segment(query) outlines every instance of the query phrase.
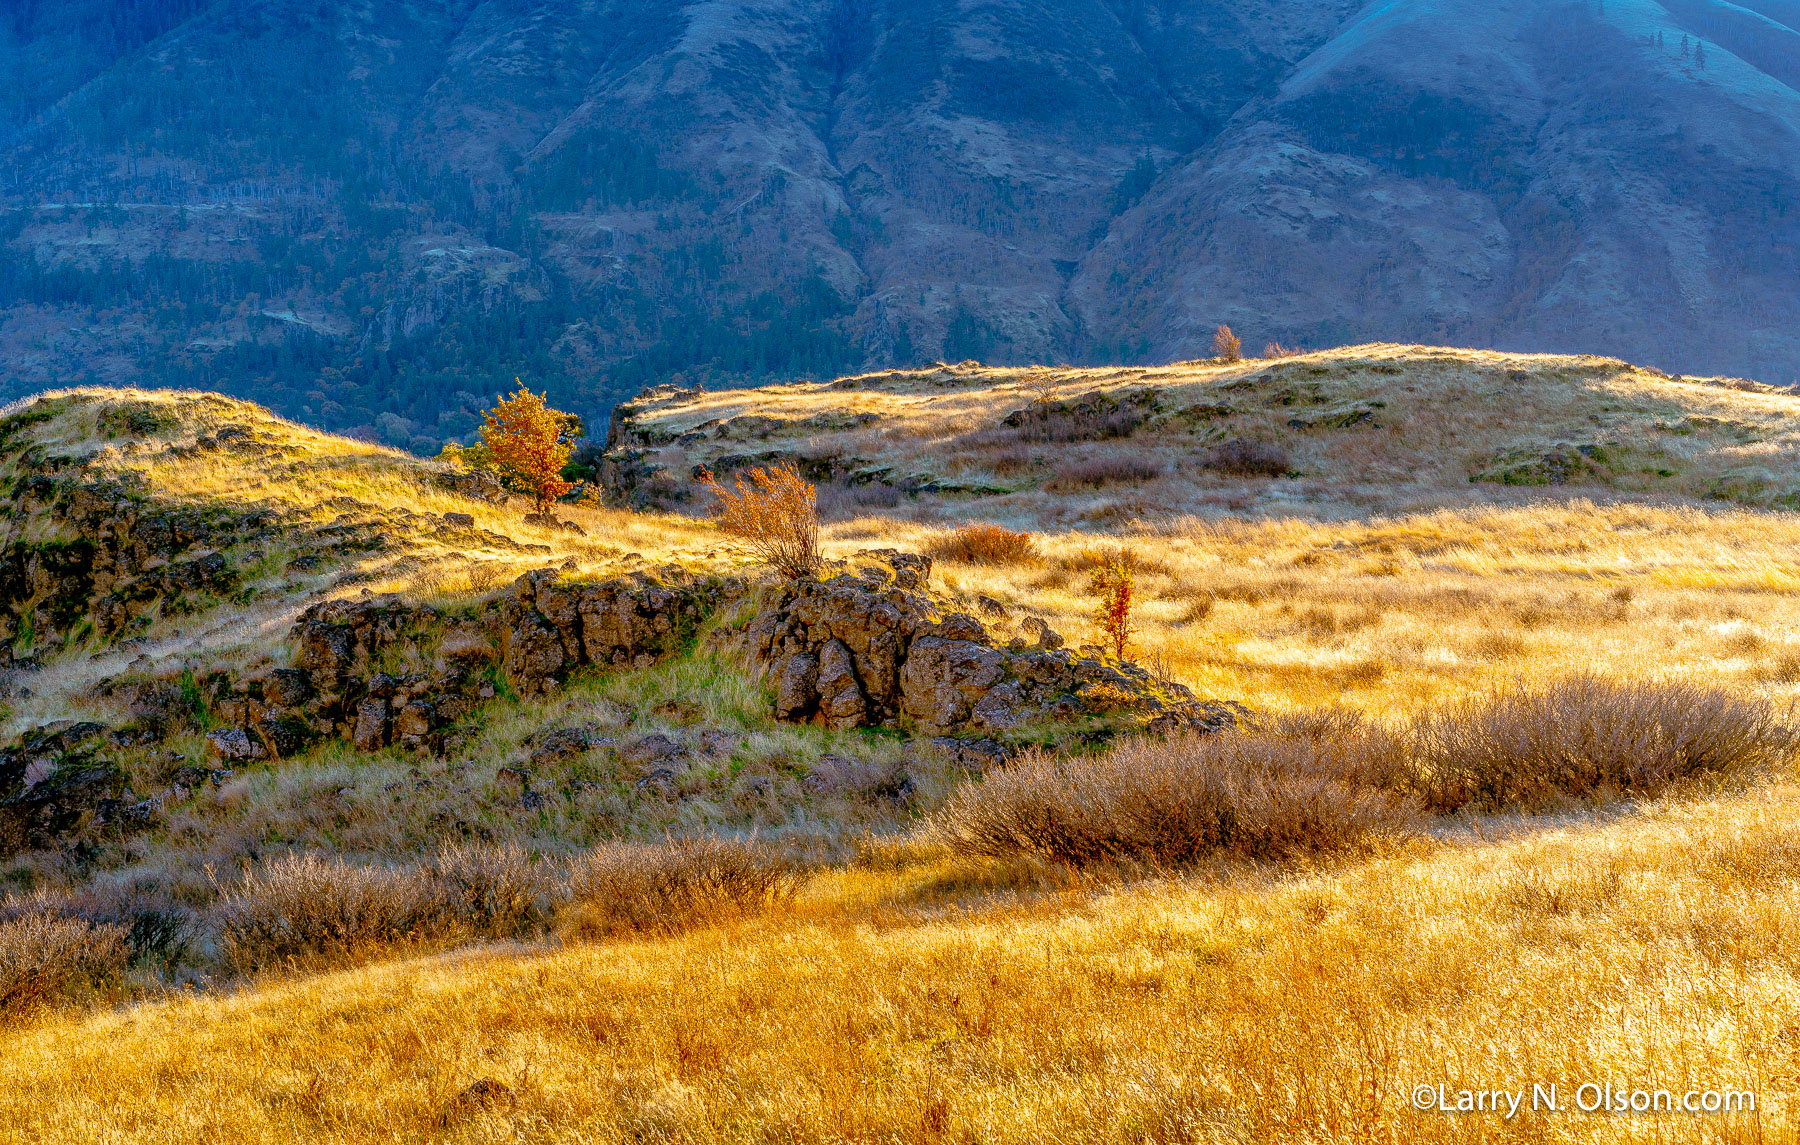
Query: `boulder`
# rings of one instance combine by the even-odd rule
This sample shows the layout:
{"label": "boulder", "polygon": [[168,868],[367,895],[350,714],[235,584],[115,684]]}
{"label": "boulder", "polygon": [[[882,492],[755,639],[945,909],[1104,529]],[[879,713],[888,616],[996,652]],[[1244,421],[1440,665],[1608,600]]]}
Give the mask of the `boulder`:
{"label": "boulder", "polygon": [[205,736],[208,753],[218,759],[226,760],[247,761],[265,759],[268,753],[263,744],[241,728],[233,727],[211,731]]}
{"label": "boulder", "polygon": [[0,858],[28,849],[53,849],[99,825],[127,829],[143,826],[143,821],[119,815],[116,809],[141,802],[131,795],[126,774],[104,753],[111,743],[102,724],[62,722],[31,730],[11,746],[0,750]]}
{"label": "boulder", "polygon": [[385,698],[371,698],[365,700],[358,706],[352,735],[353,746],[362,751],[377,751],[385,744],[388,731],[389,703]]}
{"label": "boulder", "polygon": [[394,719],[393,732],[395,742],[410,750],[418,750],[428,746],[433,728],[436,711],[431,703],[421,700],[413,700],[405,705]]}
{"label": "boulder", "polygon": [[848,646],[834,637],[823,645],[818,661],[816,689],[820,714],[826,726],[840,730],[863,726],[868,714],[868,704],[855,675],[853,658]]}

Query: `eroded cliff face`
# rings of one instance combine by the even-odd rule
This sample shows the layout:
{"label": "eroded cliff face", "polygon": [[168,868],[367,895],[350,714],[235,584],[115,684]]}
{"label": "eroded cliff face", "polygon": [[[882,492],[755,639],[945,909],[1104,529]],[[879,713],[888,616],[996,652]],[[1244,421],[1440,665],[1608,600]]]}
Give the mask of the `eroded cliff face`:
{"label": "eroded cliff face", "polygon": [[945,361],[1178,360],[1206,355],[1215,325],[1229,321],[1247,342],[1451,341],[1544,351],[1607,353],[1677,371],[1790,380],[1799,370],[1792,205],[1800,194],[1794,15],[1776,4],[1512,5],[1451,2],[994,0],[976,5],[888,0],[453,2],[320,8],[294,0],[178,5],[107,45],[82,41],[86,3],[49,7],[0,30],[0,58],[25,79],[0,105],[11,162],[0,229],[0,396],[79,376],[225,386],[307,421],[424,452],[474,427],[487,378],[530,375],[593,422],[648,381],[809,375]]}

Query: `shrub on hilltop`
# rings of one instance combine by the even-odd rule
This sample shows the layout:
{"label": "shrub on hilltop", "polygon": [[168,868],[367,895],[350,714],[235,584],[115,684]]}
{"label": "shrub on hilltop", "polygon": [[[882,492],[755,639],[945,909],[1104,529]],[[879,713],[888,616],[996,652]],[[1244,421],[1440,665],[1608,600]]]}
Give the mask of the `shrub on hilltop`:
{"label": "shrub on hilltop", "polygon": [[802,579],[816,574],[822,564],[819,549],[819,521],[815,486],[802,478],[791,462],[771,468],[754,468],[736,478],[732,489],[725,488],[710,472],[702,473],[702,486],[716,498],[712,513],[723,531],[746,541],[750,549],[788,579]]}

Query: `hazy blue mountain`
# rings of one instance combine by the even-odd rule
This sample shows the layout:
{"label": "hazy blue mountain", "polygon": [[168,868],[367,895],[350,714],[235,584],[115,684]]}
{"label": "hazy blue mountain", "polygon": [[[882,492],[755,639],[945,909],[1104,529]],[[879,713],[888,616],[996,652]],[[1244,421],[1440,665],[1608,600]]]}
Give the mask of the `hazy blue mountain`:
{"label": "hazy blue mountain", "polygon": [[469,429],[481,398],[519,374],[592,417],[648,380],[753,378],[972,357],[996,362],[1202,356],[1216,324],[1230,321],[1250,345],[1400,338],[1618,354],[1676,371],[1742,373],[1784,383],[1800,372],[1793,207],[1800,150],[1800,0],[1541,3],[1150,0],[13,0],[0,17],[0,397],[83,378],[212,386],[266,400],[283,413],[422,450]]}

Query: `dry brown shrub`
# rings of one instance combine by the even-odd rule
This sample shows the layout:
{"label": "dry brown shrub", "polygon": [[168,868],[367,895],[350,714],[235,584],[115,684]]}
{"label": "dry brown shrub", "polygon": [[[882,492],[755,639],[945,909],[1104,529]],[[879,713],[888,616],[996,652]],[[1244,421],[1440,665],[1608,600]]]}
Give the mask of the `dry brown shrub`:
{"label": "dry brown shrub", "polygon": [[1685,682],[1623,682],[1579,675],[1538,690],[1515,689],[1445,707],[1413,721],[1408,736],[1416,789],[1430,807],[1440,810],[1553,807],[1577,799],[1627,795],[1651,796],[1692,777],[1761,768],[1790,758],[1795,738],[1768,703]]}
{"label": "dry brown shrub", "polygon": [[557,894],[548,864],[537,861],[519,844],[479,845],[446,844],[440,849],[432,868],[438,907],[457,927],[479,935],[499,938],[516,937],[536,931],[549,921]]}
{"label": "dry brown shrub", "polygon": [[1048,487],[1054,490],[1071,490],[1085,487],[1097,488],[1107,484],[1150,480],[1161,475],[1164,470],[1161,462],[1148,456],[1135,454],[1112,454],[1101,457],[1069,462],[1058,468]]}
{"label": "dry brown shrub", "polygon": [[1261,357],[1267,359],[1282,359],[1300,356],[1302,352],[1299,348],[1286,346],[1278,341],[1270,341],[1265,346]]}
{"label": "dry brown shrub", "polygon": [[1216,330],[1213,341],[1214,357],[1234,364],[1242,359],[1242,341],[1227,325],[1221,324]]}
{"label": "dry brown shrub", "polygon": [[1247,731],[1125,743],[1095,760],[1035,755],[957,790],[939,817],[940,830],[956,849],[977,855],[1032,855],[1063,862],[1136,861],[1171,867],[1223,852],[1260,860],[1355,849],[1378,835],[1404,831],[1416,811],[1542,809],[1616,795],[1654,795],[1693,777],[1755,770],[1792,759],[1796,738],[1766,703],[1691,684],[1632,683],[1577,676],[1538,690],[1516,690],[1440,708],[1393,729],[1371,724],[1351,709],[1337,708],[1272,718]]}
{"label": "dry brown shrub", "polygon": [[1066,444],[1121,439],[1131,436],[1146,419],[1141,411],[1129,407],[1081,409],[1053,405],[1033,405],[1020,412],[1020,422],[1015,431],[1016,439],[1023,442]]}
{"label": "dry brown shrub", "polygon": [[1232,733],[1129,742],[1091,760],[1035,754],[958,790],[939,817],[939,829],[959,852],[995,856],[1030,855],[1073,864],[1127,861],[1174,867],[1223,853],[1265,861],[1365,847],[1377,835],[1404,832],[1411,815],[1407,798],[1370,781],[1371,731],[1360,727],[1354,737]]}
{"label": "dry brown shrub", "polygon": [[750,549],[788,579],[800,579],[814,575],[820,567],[819,524],[815,486],[803,479],[791,462],[772,468],[755,468],[736,478],[733,489],[727,490],[709,472],[702,475],[702,485],[715,496],[714,514],[723,531],[746,540]]}
{"label": "dry brown shrub", "polygon": [[1201,591],[1188,597],[1186,607],[1181,616],[1181,624],[1196,624],[1205,622],[1211,615],[1216,605],[1217,598],[1210,592]]}
{"label": "dry brown shrub", "polygon": [[687,927],[760,913],[791,899],[808,877],[787,856],[752,841],[715,837],[667,840],[658,844],[611,843],[572,861],[569,882],[570,903],[560,921],[566,933],[578,937],[596,937],[625,932],[673,932]]}
{"label": "dry brown shrub", "polygon": [[1010,530],[992,523],[970,522],[934,539],[927,545],[927,553],[935,559],[990,565],[1028,565],[1038,562],[1040,555],[1035,538],[1028,532]]}
{"label": "dry brown shrub", "polygon": [[66,1000],[78,1000],[100,994],[122,979],[130,953],[127,926],[94,923],[39,909],[23,909],[0,923],[0,1019],[25,1015]]}
{"label": "dry brown shrub", "polygon": [[1263,476],[1274,477],[1283,475],[1292,470],[1292,458],[1281,446],[1233,439],[1212,448],[1202,457],[1200,464],[1204,468],[1235,476]]}
{"label": "dry brown shrub", "polygon": [[222,956],[230,967],[245,972],[285,963],[312,964],[356,957],[404,941],[443,936],[449,919],[431,878],[416,869],[361,867],[311,854],[285,855],[246,872],[241,882],[223,894],[214,909]]}

